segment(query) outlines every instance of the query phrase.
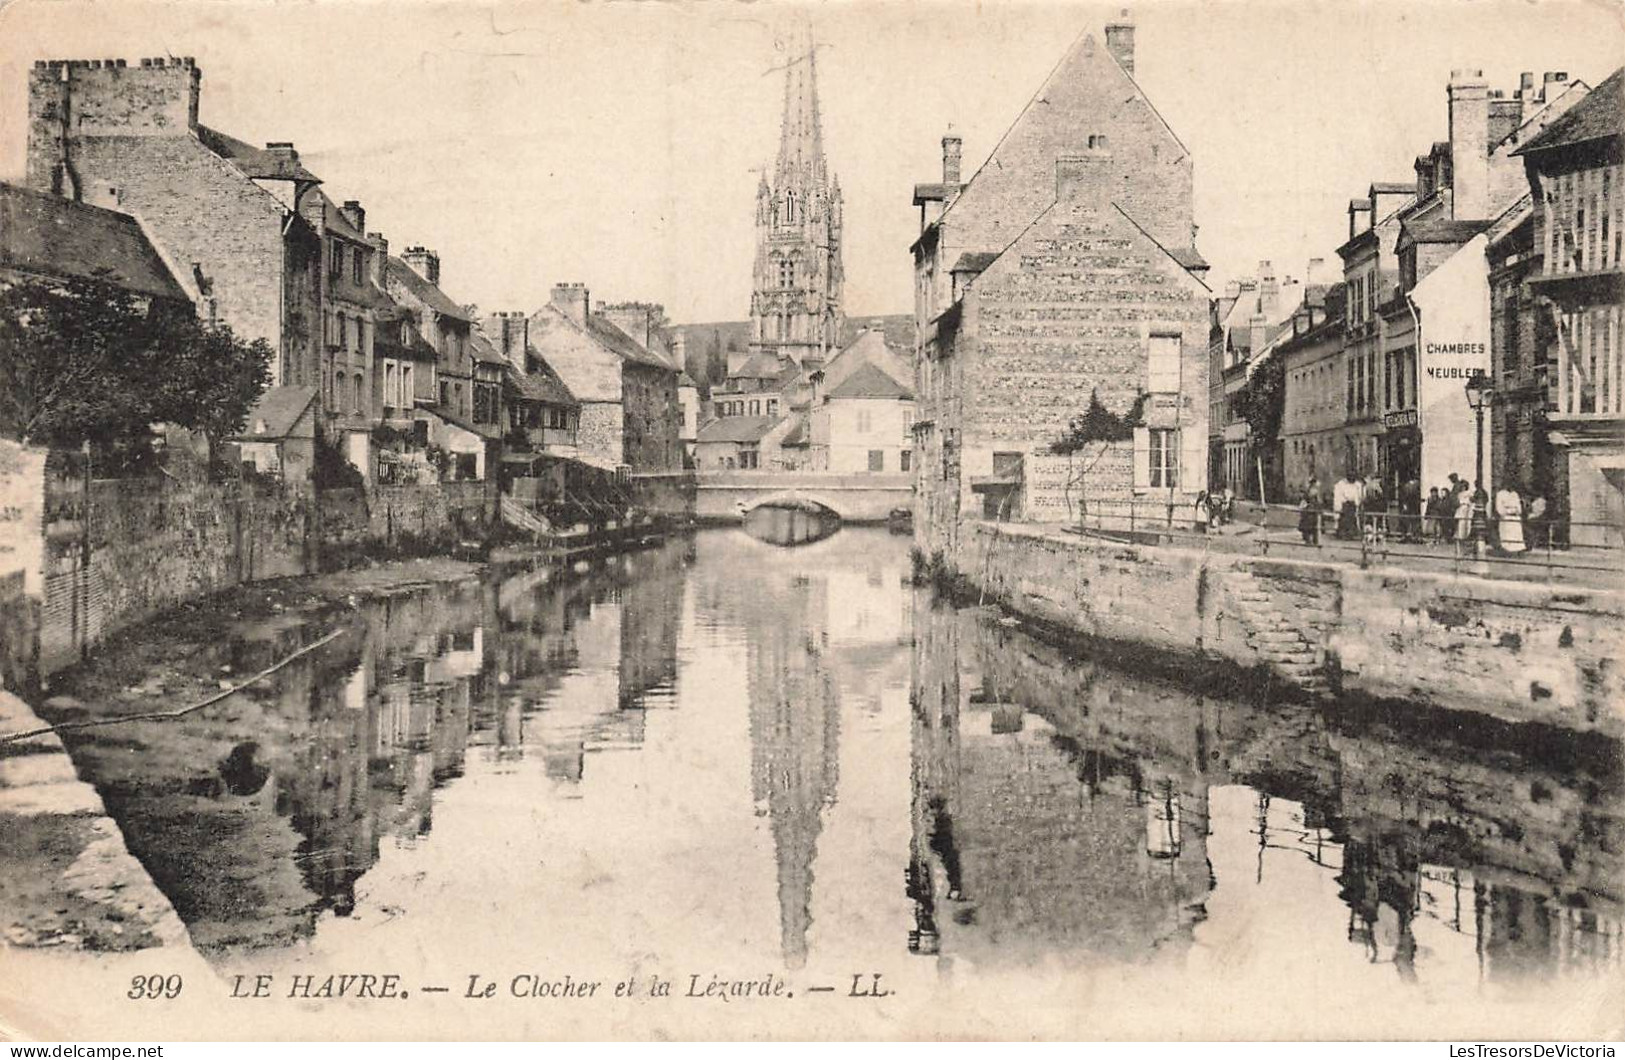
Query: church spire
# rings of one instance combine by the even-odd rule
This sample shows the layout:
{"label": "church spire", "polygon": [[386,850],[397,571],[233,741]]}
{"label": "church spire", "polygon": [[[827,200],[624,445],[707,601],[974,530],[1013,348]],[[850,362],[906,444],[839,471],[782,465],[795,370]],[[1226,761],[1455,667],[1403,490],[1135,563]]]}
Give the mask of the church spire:
{"label": "church spire", "polygon": [[784,107],[781,129],[781,139],[776,169],[776,183],[782,186],[816,186],[825,183],[826,170],[821,133],[821,125],[817,95],[816,48],[809,29],[806,34],[804,53],[793,57],[787,65]]}

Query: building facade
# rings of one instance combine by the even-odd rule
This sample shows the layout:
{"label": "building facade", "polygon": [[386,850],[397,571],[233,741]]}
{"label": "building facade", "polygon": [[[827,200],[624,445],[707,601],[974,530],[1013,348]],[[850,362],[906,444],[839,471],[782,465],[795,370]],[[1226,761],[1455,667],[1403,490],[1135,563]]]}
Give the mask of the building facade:
{"label": "building facade", "polygon": [[[965,184],[957,182],[958,144],[947,144],[942,182],[914,188],[925,225],[914,247],[917,309],[915,457],[917,538],[925,551],[953,554],[961,519],[986,517],[1075,522],[1083,512],[1138,510],[1143,518],[1186,519],[1194,496],[1207,487],[1209,291],[1200,278],[1207,268],[1194,249],[1190,155],[1133,80],[1134,27],[1124,20],[1107,27],[1104,48],[1089,34],[1077,40],[980,170]],[[1054,450],[1093,397],[1132,428],[1132,440],[1111,443],[1092,463],[1087,478]]]}
{"label": "building facade", "polygon": [[753,271],[750,351],[802,363],[822,363],[839,345],[842,323],[842,242],[843,206],[839,181],[830,174],[824,153],[817,93],[816,48],[809,42],[805,52],[787,67],[780,145],[776,161],[759,182],[755,208],[756,250]]}

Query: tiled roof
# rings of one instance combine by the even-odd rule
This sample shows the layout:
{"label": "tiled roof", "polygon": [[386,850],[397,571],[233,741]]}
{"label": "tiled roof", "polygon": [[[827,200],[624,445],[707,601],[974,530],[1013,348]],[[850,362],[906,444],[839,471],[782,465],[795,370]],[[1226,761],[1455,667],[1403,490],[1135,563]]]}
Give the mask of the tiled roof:
{"label": "tiled roof", "polygon": [[1554,120],[1543,130],[1513,152],[1516,156],[1599,139],[1620,137],[1625,123],[1625,67],[1612,74],[1564,114]]}
{"label": "tiled roof", "polygon": [[1403,238],[1408,238],[1410,242],[1419,244],[1464,243],[1489,227],[1492,220],[1460,220],[1441,217],[1412,222],[1405,222],[1402,227]]}
{"label": "tiled roof", "polygon": [[503,365],[508,364],[507,359],[499,353],[484,334],[476,331],[470,334],[469,351],[472,358],[479,363]]}
{"label": "tiled roof", "polygon": [[0,182],[0,266],[56,278],[98,278],[139,294],[168,299],[189,300],[133,216]]}
{"label": "tiled roof", "polygon": [[510,365],[504,368],[504,381],[514,389],[522,399],[556,405],[575,405],[579,404],[566,385],[548,365],[539,360],[531,360],[532,370],[523,374]]}
{"label": "tiled roof", "polygon": [[757,442],[782,420],[778,417],[754,416],[736,416],[716,419],[700,427],[696,439],[698,443],[729,442]]}
{"label": "tiled roof", "polygon": [[319,183],[319,179],[288,154],[262,149],[202,125],[197,125],[198,139],[214,153],[231,161],[249,177],[259,179],[284,179]]}
{"label": "tiled roof", "polygon": [[829,399],[901,399],[912,398],[912,392],[873,364],[865,364],[848,376],[828,393]]}
{"label": "tiled roof", "polygon": [[732,378],[753,379],[779,379],[785,370],[779,358],[766,352],[759,352],[746,360],[736,372],[730,373]]}
{"label": "tiled roof", "polygon": [[295,424],[315,399],[317,392],[315,388],[303,386],[272,387],[263,392],[249,412],[245,429],[239,440],[275,440],[288,436]]}
{"label": "tiled roof", "polygon": [[628,361],[671,371],[675,370],[671,364],[657,354],[653,353],[610,321],[596,314],[588,313],[587,318],[587,332],[600,343]]}
{"label": "tiled roof", "polygon": [[394,256],[389,256],[386,265],[387,278],[399,283],[425,304],[442,315],[463,321],[471,321],[470,317],[464,308],[456,303],[437,286],[430,283],[402,260]]}

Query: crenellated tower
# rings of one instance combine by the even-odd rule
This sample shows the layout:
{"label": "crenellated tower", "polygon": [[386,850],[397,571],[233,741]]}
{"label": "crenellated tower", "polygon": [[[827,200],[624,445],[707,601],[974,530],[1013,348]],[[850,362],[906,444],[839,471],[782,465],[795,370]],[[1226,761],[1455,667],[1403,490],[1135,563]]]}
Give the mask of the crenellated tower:
{"label": "crenellated tower", "polygon": [[823,149],[817,93],[816,49],[809,35],[804,53],[792,59],[787,67],[781,137],[776,163],[762,174],[756,200],[756,249],[752,303],[752,353],[764,352],[802,363],[821,363],[837,350],[842,319],[842,202],[839,181],[830,177]]}

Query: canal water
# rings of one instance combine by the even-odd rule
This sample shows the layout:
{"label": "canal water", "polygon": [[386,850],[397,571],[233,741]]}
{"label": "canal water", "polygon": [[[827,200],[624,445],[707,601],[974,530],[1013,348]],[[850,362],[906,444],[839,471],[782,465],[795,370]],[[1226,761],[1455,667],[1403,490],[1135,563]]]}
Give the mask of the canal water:
{"label": "canal water", "polygon": [[[1584,1000],[1621,972],[1622,789],[1618,746],[1471,722],[1220,698],[1116,667],[1108,653],[1060,649],[981,609],[958,609],[909,584],[908,538],[849,527],[822,541],[781,549],[735,529],[713,530],[567,572],[524,572],[361,603],[347,635],[211,710],[177,721],[92,729],[71,741],[74,757],[218,974],[404,970],[416,989],[446,987],[449,1007],[478,975],[499,983],[638,982],[778,977],[810,1004],[828,1004],[817,1033],[861,1032],[881,1005],[891,1033],[1046,1034],[1445,1032],[1449,1013],[1499,1011],[1542,996]],[[225,629],[200,664],[251,674],[333,624],[289,615]],[[796,1027],[768,1013],[762,1028]]]}

